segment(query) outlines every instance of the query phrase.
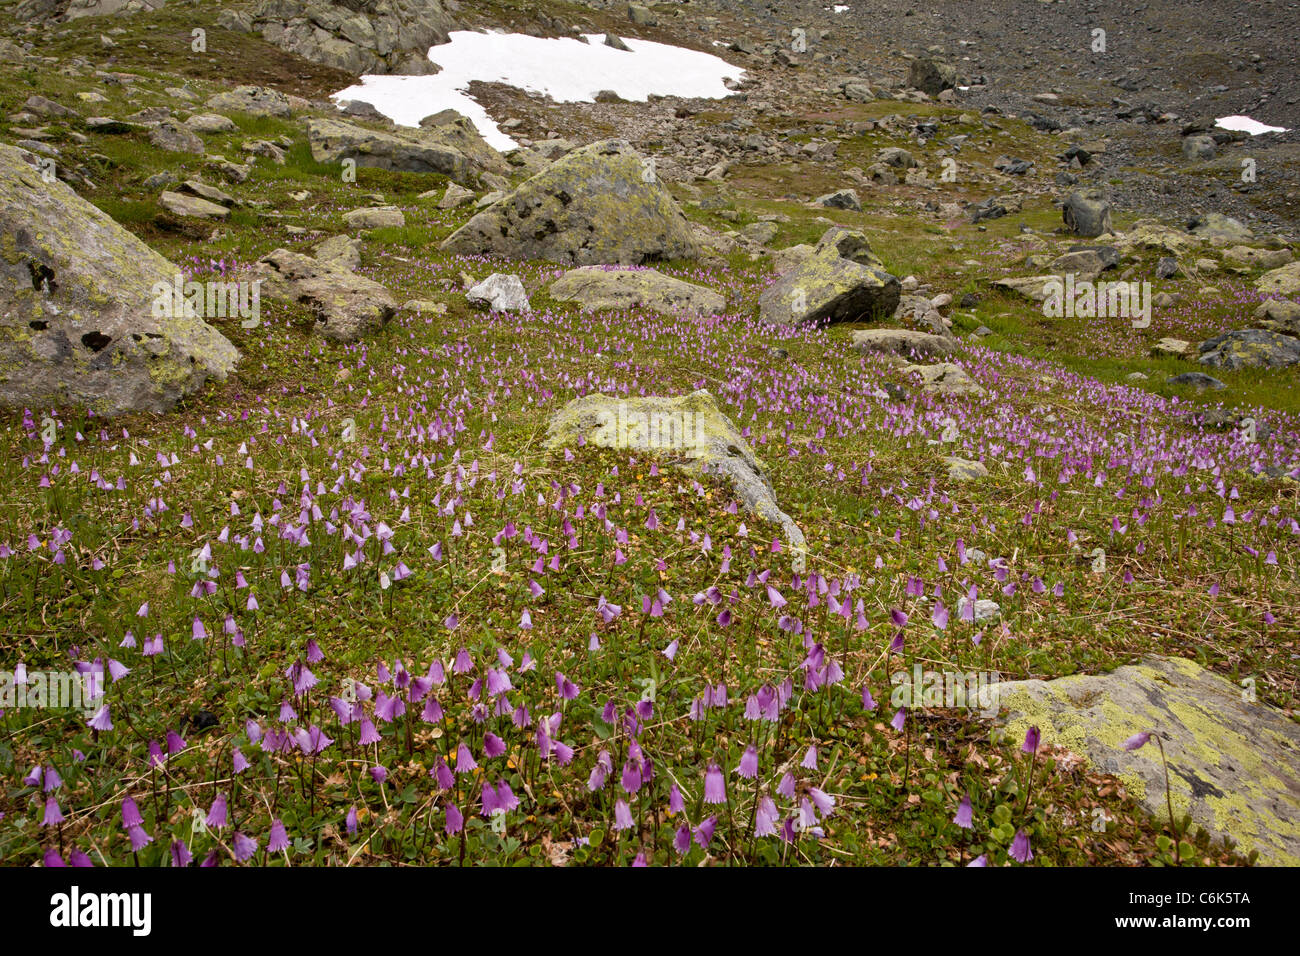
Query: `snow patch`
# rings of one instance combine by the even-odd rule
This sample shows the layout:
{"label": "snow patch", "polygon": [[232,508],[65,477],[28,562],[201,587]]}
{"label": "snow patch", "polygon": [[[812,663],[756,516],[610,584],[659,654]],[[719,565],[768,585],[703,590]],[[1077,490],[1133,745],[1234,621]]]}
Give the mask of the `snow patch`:
{"label": "snow patch", "polygon": [[744,70],[708,53],[626,37],[627,52],[604,45],[604,34],[586,34],[587,44],[572,38],[538,38],[520,34],[454,31],[449,42],[430,48],[429,59],[441,67],[441,72],[428,76],[366,75],[358,83],[332,95],[332,100],[366,100],[397,124],[414,127],[424,117],[450,107],[468,117],[491,146],[504,152],[518,146],[466,91],[473,81],[498,82],[550,97],[559,102],[594,102],[595,94],[608,89],[627,101],[645,101],[650,94],[691,98],[721,99],[731,94],[724,81],[741,79]]}
{"label": "snow patch", "polygon": [[1231,131],[1242,131],[1254,135],[1272,132],[1276,133],[1289,132],[1287,128],[1271,126],[1261,123],[1249,117],[1241,115],[1234,115],[1218,118],[1215,125]]}

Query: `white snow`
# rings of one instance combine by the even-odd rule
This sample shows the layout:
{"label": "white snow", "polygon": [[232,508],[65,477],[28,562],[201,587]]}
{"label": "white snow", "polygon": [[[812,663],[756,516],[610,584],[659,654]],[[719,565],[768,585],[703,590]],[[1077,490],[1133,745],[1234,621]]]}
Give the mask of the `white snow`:
{"label": "white snow", "polygon": [[1216,119],[1216,126],[1232,131],[1242,131],[1254,135],[1270,132],[1288,132],[1288,128],[1269,126],[1244,115],[1233,115]]}
{"label": "white snow", "polygon": [[850,7],[848,5],[838,4],[833,6],[833,12],[838,13],[843,13],[849,11]]}
{"label": "white snow", "polygon": [[356,84],[333,95],[333,100],[366,100],[399,125],[416,127],[420,119],[449,107],[469,117],[490,145],[503,152],[519,145],[500,130],[486,110],[466,93],[471,81],[498,82],[552,97],[556,102],[594,102],[595,93],[610,89],[627,101],[645,101],[650,94],[717,99],[731,95],[723,81],[740,79],[744,71],[711,54],[633,38],[623,39],[630,51],[621,51],[604,45],[604,34],[587,34],[588,44],[569,38],[539,38],[518,34],[454,31],[449,42],[430,48],[429,57],[442,71],[429,76],[366,75]]}

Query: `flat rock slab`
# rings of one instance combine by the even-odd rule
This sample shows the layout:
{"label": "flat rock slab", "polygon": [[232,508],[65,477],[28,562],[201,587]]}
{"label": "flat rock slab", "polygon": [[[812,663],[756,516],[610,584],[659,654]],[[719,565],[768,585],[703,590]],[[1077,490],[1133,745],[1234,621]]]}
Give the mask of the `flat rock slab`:
{"label": "flat rock slab", "polygon": [[903,356],[920,356],[931,358],[951,355],[955,350],[952,341],[939,335],[914,330],[900,329],[868,329],[851,332],[852,346],[858,352],[879,352]]}
{"label": "flat rock slab", "polygon": [[571,400],[550,419],[546,444],[550,450],[574,449],[585,443],[604,448],[626,449],[662,457],[670,464],[692,471],[723,476],[728,480],[747,509],[763,519],[781,527],[783,545],[790,549],[796,572],[805,568],[807,542],[799,526],[776,504],[775,493],[762,464],[734,424],[721,410],[708,390],[698,390],[687,395],[672,397],[617,398],[598,393]]}
{"label": "flat rock slab", "polygon": [[1300,727],[1272,706],[1249,699],[1243,688],[1186,660],[1156,656],[1101,676],[1071,676],[1050,681],[1032,680],[993,685],[1009,739],[1020,741],[1029,725],[1039,726],[1043,743],[1064,747],[1086,758],[1096,769],[1119,776],[1129,791],[1156,819],[1167,817],[1165,782],[1159,750],[1154,741],[1136,751],[1125,751],[1123,742],[1136,733],[1153,730],[1160,735],[1169,764],[1170,781],[1175,817],[1186,814],[1215,837],[1231,836],[1245,851],[1258,850],[1261,861],[1275,865],[1300,865]]}
{"label": "flat rock slab", "polygon": [[176,216],[188,218],[223,220],[228,218],[230,210],[227,206],[221,205],[198,196],[169,191],[164,191],[159,198],[160,204],[170,213]]}
{"label": "flat rock slab", "polygon": [[712,290],[665,275],[653,269],[626,269],[603,266],[585,266],[565,273],[549,287],[550,296],[558,301],[575,303],[586,311],[646,309],[665,315],[686,313],[703,314],[718,314],[726,309],[726,298]]}

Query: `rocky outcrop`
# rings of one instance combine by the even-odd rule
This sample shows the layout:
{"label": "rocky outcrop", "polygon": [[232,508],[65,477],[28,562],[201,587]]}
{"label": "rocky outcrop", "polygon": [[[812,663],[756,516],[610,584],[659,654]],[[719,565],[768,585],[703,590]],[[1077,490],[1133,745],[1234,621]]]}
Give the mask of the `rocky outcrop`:
{"label": "rocky outcrop", "polygon": [[795,570],[804,570],[807,542],[798,525],[777,506],[774,490],[764,468],[732,421],[721,411],[712,395],[707,390],[698,390],[688,395],[673,397],[618,398],[597,393],[572,400],[554,415],[548,425],[547,447],[553,450],[578,448],[583,443],[605,448],[630,449],[642,453],[655,454],[686,470],[718,475],[728,480],[747,509],[781,528],[782,542],[792,553]]}
{"label": "rocky outcrop", "polygon": [[476,185],[482,173],[506,174],[510,169],[501,155],[486,143],[468,118],[461,118],[435,126],[417,129],[399,128],[383,131],[329,118],[313,118],[308,123],[308,138],[314,160],[324,163],[337,163],[350,158],[359,166],[401,171],[442,174],[464,185]]}
{"label": "rocky outcrop", "polygon": [[0,144],[0,403],[23,406],[77,405],[105,415],[134,411],[163,412],[210,380],[223,380],[239,358],[236,349],[221,333],[196,316],[174,292],[178,269],[61,182],[45,182],[19,149]]}
{"label": "rocky outcrop", "polygon": [[707,288],[667,276],[653,269],[630,269],[601,266],[585,266],[566,273],[549,286],[550,297],[561,302],[573,302],[586,311],[646,309],[665,315],[684,313],[717,314],[725,310],[726,298]]}
{"label": "rocky outcrop", "polygon": [[653,165],[623,140],[605,140],[571,152],[474,217],[442,243],[442,250],[455,254],[492,254],[559,262],[571,265],[619,264],[636,265],[675,258],[696,258],[700,251],[695,235],[672,195],[657,178]]}
{"label": "rocky outcrop", "polygon": [[418,75],[436,73],[438,68],[427,59],[429,47],[447,42],[454,24],[440,0],[351,0],[342,3],[325,0],[264,0],[250,14],[225,10],[218,22],[228,29],[259,33],[267,42],[311,61],[359,75],[364,73]]}
{"label": "rocky outcrop", "polygon": [[772,324],[789,325],[818,322],[864,321],[892,314],[899,303],[900,283],[873,254],[866,236],[858,231],[833,226],[819,241],[811,255],[806,256],[764,291],[759,300],[759,318]]}
{"label": "rocky outcrop", "polygon": [[1231,837],[1246,851],[1257,850],[1263,863],[1300,866],[1300,726],[1269,705],[1249,699],[1240,686],[1187,660],[1153,657],[1102,676],[1069,676],[1050,681],[1032,680],[993,685],[1008,739],[1020,741],[1030,725],[1039,727],[1042,744],[1063,747],[1087,759],[1098,770],[1116,775],[1153,816],[1167,820],[1165,778],[1160,752],[1154,741],[1137,750],[1125,750],[1124,743],[1135,734],[1149,731],[1159,734],[1169,766],[1169,783],[1175,817],[1189,816],[1215,838]]}
{"label": "rocky outcrop", "polygon": [[258,262],[259,271],[268,280],[262,291],[270,296],[297,302],[309,308],[315,319],[314,330],[328,339],[339,342],[353,342],[386,324],[396,312],[396,303],[384,286],[352,272],[338,258],[322,261],[282,248],[273,251]]}
{"label": "rocky outcrop", "polygon": [[1257,280],[1255,284],[1257,289],[1266,295],[1284,297],[1300,293],[1300,261],[1296,261],[1272,270],[1266,273]]}

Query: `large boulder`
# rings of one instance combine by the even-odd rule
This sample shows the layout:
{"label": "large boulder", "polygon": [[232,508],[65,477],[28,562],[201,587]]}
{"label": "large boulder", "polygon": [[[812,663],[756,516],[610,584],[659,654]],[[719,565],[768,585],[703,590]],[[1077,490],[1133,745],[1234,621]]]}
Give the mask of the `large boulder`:
{"label": "large boulder", "polygon": [[314,160],[324,163],[338,163],[345,159],[353,159],[358,166],[400,171],[442,174],[463,185],[475,185],[481,173],[505,174],[510,169],[501,155],[485,142],[469,120],[462,117],[448,123],[419,129],[403,128],[381,131],[330,118],[313,118],[307,123],[308,138]]}
{"label": "large boulder", "polygon": [[1300,726],[1278,710],[1256,700],[1239,685],[1184,659],[1153,657],[1104,675],[999,683],[992,687],[1009,740],[1020,741],[1030,725],[1039,727],[1042,744],[1063,747],[1087,759],[1095,769],[1115,775],[1155,818],[1168,820],[1165,774],[1155,740],[1131,752],[1123,744],[1135,734],[1152,730],[1159,735],[1169,767],[1169,784],[1175,817],[1186,815],[1216,838],[1232,837],[1244,851],[1258,850],[1262,863],[1300,866]]}
{"label": "large boulder", "polygon": [[653,165],[623,140],[605,140],[567,154],[467,222],[442,243],[442,250],[455,254],[492,254],[552,261],[570,265],[625,264],[637,265],[660,260],[696,258],[700,248],[690,225],[667,188],[657,178]]}
{"label": "large boulder", "polygon": [[316,320],[314,330],[328,339],[339,342],[352,342],[386,324],[396,312],[396,303],[388,291],[378,283],[352,272],[338,258],[322,261],[282,248],[273,251],[258,261],[259,270],[268,282],[262,291],[269,295],[307,305]]}
{"label": "large boulder", "polygon": [[1227,331],[1203,342],[1200,346],[1199,362],[1208,366],[1230,370],[1245,368],[1284,368],[1300,363],[1300,339],[1277,332],[1257,329]]}
{"label": "large boulder", "polygon": [[924,92],[931,96],[936,96],[945,89],[953,89],[957,84],[957,69],[950,64],[940,61],[928,56],[921,56],[910,61],[906,85]]}
{"label": "large boulder", "polygon": [[614,397],[596,393],[570,401],[552,417],[548,425],[547,447],[552,450],[576,448],[584,443],[604,448],[628,449],[640,453],[658,455],[675,465],[691,471],[719,475],[728,480],[747,509],[781,528],[783,544],[792,551],[795,570],[804,569],[807,542],[800,528],[776,503],[774,490],[762,464],[732,421],[723,413],[708,390],[698,390],[688,395],[673,397]]}
{"label": "large boulder", "polygon": [[238,360],[237,350],[222,334],[197,317],[173,291],[180,270],[59,181],[45,182],[20,149],[0,144],[0,403],[22,406],[77,405],[102,414],[167,411],[210,379],[222,381]]}
{"label": "large boulder", "polygon": [[1111,207],[1102,190],[1096,187],[1075,189],[1067,195],[1063,207],[1063,218],[1067,229],[1073,233],[1087,237],[1095,237],[1112,231],[1111,216]]}
{"label": "large boulder", "polygon": [[726,306],[726,298],[707,288],[664,275],[653,269],[631,269],[602,266],[584,266],[565,273],[549,287],[550,296],[557,301],[575,303],[587,311],[645,309],[667,315],[682,313],[715,314],[723,312]]}
{"label": "large boulder", "polygon": [[820,240],[812,253],[798,262],[763,292],[759,300],[759,318],[772,324],[789,325],[817,322],[863,321],[893,314],[901,293],[900,280],[888,272],[872,252],[866,236],[858,231],[833,226]]}

